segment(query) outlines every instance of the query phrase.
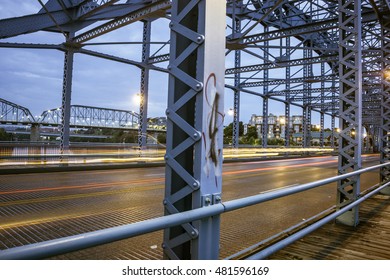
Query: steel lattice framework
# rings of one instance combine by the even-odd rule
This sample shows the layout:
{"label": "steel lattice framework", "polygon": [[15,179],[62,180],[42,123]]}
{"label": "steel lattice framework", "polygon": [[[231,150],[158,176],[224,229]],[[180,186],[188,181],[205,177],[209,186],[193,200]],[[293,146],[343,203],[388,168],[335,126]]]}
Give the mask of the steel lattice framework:
{"label": "steel lattice framework", "polygon": [[31,113],[29,109],[24,107],[0,98],[0,123],[9,124],[26,124],[35,123],[36,121],[34,117]]}
{"label": "steel lattice framework", "polygon": [[[215,125],[224,113],[214,108],[204,96],[208,68],[207,59],[218,61],[205,50],[213,39],[204,35],[213,23],[208,16],[208,5],[220,5],[226,12],[225,48],[218,49],[218,54],[225,50],[226,66],[224,83],[227,92],[232,91],[233,115],[233,147],[239,147],[240,108],[249,94],[258,97],[258,114],[263,115],[262,142],[266,148],[269,131],[268,117],[271,105],[277,103],[285,113],[284,134],[286,147],[292,144],[292,132],[291,115],[298,113],[304,117],[302,146],[311,146],[311,124],[317,115],[320,123],[320,145],[324,145],[325,122],[330,120],[332,133],[331,142],[335,146],[336,119],[339,120],[338,146],[339,152],[339,174],[360,169],[364,134],[368,135],[365,141],[381,151],[381,162],[389,162],[389,128],[390,124],[389,87],[385,70],[390,64],[390,0],[315,0],[311,1],[263,0],[131,0],[103,1],[49,0],[45,5],[39,0],[43,8],[36,14],[0,20],[0,40],[42,30],[63,33],[65,39],[63,44],[28,44],[0,42],[0,47],[53,49],[65,52],[61,116],[58,115],[62,130],[61,150],[65,153],[69,142],[69,130],[71,119],[71,98],[73,55],[78,53],[119,62],[139,68],[141,75],[140,89],[141,101],[139,120],[139,146],[146,145],[145,133],[147,117],[149,70],[169,73],[166,189],[165,209],[166,215],[219,202],[221,188],[211,192],[206,185],[212,184],[205,179],[208,175],[201,167],[206,165],[207,148],[217,144],[205,136],[217,135],[217,131],[205,129],[205,123],[211,115]],[[164,241],[166,258],[215,258],[218,248],[213,247],[209,255],[204,255],[202,246],[217,237],[208,234],[204,228],[218,230],[218,216],[215,220],[183,225],[166,231]],[[88,49],[89,41],[111,31],[139,21],[143,22],[140,62]],[[338,210],[358,198],[360,190],[360,179],[357,175],[353,180],[340,180],[337,191]],[[150,51],[152,26],[157,18],[171,19],[171,35],[161,46],[155,53]],[[358,209],[354,208],[339,218],[339,222],[356,226],[359,220]],[[388,181],[390,172],[386,167],[381,170],[381,182]],[[211,175],[218,173],[220,166],[219,160],[212,171]],[[219,179],[214,182],[219,186]]]}
{"label": "steel lattice framework", "polygon": [[[70,108],[70,113],[69,124],[71,127],[102,128],[107,128],[136,129],[138,126],[138,114],[131,111],[108,109],[88,106],[72,105]],[[61,107],[60,108],[44,111],[38,120],[41,125],[61,125],[63,122],[63,115]]]}

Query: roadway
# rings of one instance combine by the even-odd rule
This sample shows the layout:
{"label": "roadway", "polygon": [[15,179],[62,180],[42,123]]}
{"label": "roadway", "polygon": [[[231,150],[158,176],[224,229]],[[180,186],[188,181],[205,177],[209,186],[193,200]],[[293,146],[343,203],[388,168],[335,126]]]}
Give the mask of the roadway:
{"label": "roadway", "polygon": [[[163,215],[164,175],[164,167],[153,167],[99,171],[61,172],[34,174],[0,175],[0,249],[8,248],[134,222]],[[336,192],[336,185],[328,185],[323,187],[226,214],[221,218],[221,258],[225,258],[255,243],[304,220],[334,205]],[[278,188],[290,187],[336,175],[337,157],[325,156],[319,157],[224,164],[223,183],[223,200],[225,201],[269,191]],[[60,259],[162,259],[162,231],[56,257]],[[376,172],[362,176],[362,189],[371,186],[380,180]],[[368,155],[363,158],[364,166],[378,164],[378,156]]]}

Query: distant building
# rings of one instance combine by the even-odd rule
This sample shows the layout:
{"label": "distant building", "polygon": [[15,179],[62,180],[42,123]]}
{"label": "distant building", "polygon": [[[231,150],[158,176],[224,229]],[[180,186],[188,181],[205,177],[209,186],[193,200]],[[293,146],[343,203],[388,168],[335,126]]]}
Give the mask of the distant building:
{"label": "distant building", "polygon": [[157,117],[153,118],[148,118],[148,128],[160,129],[161,130],[166,130],[167,121],[166,117]]}
{"label": "distant building", "polygon": [[[286,117],[283,115],[277,116],[271,113],[268,117],[268,139],[284,139],[286,130]],[[303,115],[292,115],[289,121],[290,133],[292,140],[300,145],[302,143],[303,135]],[[262,139],[263,116],[252,114],[248,124],[250,126],[255,126],[258,134],[258,138]],[[311,144],[315,145],[319,144],[321,135],[317,126],[313,125],[310,133],[311,139]],[[331,131],[327,130],[329,131],[324,131],[323,138],[324,136],[324,144],[330,144],[331,136]]]}
{"label": "distant building", "polygon": [[[277,116],[271,113],[268,117],[268,138],[283,138],[285,134],[286,124],[286,119],[285,115]],[[291,128],[293,133],[297,133],[302,132],[303,120],[302,116],[295,115],[290,117],[290,123],[289,127]],[[256,126],[258,133],[260,139],[262,137],[261,133],[263,125],[263,116],[259,116],[254,114],[253,113],[249,122],[249,125]]]}

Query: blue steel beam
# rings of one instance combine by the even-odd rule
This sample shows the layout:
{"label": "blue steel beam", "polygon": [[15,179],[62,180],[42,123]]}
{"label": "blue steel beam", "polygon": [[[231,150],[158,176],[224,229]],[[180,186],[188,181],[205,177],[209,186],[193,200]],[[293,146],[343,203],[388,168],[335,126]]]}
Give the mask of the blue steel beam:
{"label": "blue steel beam", "polygon": [[[362,39],[361,0],[338,0],[339,24],[340,31],[339,44],[339,66],[340,88],[339,98],[340,102],[339,109],[340,121],[339,125],[340,129],[339,136],[339,162],[338,173],[342,174],[361,169],[362,165],[362,160],[361,156],[362,152]],[[339,210],[351,202],[357,199],[360,192],[360,176],[339,181],[337,192],[337,209]],[[356,207],[337,218],[337,222],[355,227],[359,222],[359,214],[358,207]]]}
{"label": "blue steel beam", "polygon": [[[168,100],[167,119],[166,181],[164,205],[165,213],[168,217],[173,214],[197,208],[203,209],[220,204],[222,187],[222,158],[224,77],[225,19],[225,1],[193,0],[174,0],[172,4],[172,10],[170,55],[170,69]],[[165,258],[174,259],[217,259],[219,252],[219,241],[220,217],[216,215],[199,221],[168,228],[164,232],[164,239],[163,246]]]}
{"label": "blue steel beam", "polygon": [[[50,28],[55,28],[56,26],[51,17],[47,14],[34,14],[20,17],[4,19],[0,20],[0,39],[2,39],[39,31]],[[51,16],[54,18],[57,23],[61,25],[65,24],[69,22],[69,17],[63,10],[51,12]]]}

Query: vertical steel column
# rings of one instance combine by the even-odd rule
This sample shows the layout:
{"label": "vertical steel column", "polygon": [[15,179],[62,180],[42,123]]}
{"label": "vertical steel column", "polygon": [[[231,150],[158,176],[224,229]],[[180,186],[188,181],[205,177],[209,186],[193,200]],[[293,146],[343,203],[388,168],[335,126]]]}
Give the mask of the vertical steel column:
{"label": "vertical steel column", "polygon": [[[234,94],[233,115],[233,129],[232,142],[233,148],[239,148],[239,122],[240,96],[240,92],[239,88],[240,82],[240,73],[236,72],[234,75],[234,82],[235,90]],[[238,1],[233,1],[232,6],[233,4],[232,26],[233,24],[233,36],[240,36],[241,30],[241,20],[237,14],[237,10],[242,9],[242,0]],[[237,68],[241,67],[241,50],[235,50],[234,55],[234,67]]]}
{"label": "vertical steel column", "polygon": [[[268,86],[269,74],[269,70],[264,68],[263,73],[263,79],[264,83],[263,88],[263,96],[264,94],[263,103],[263,115],[262,136],[262,146],[263,148],[267,148],[268,136],[269,131],[268,118],[268,113],[269,115],[268,109],[269,105],[268,92],[269,88]],[[263,52],[264,50],[264,63],[268,63],[269,61],[269,42],[267,39],[264,43]],[[269,28],[268,27],[264,27],[264,31],[266,34],[269,30]]]}
{"label": "vertical steel column", "polygon": [[[166,178],[164,206],[166,215],[216,204],[221,202],[222,180],[222,162],[224,103],[224,72],[225,28],[226,0],[174,0],[172,4],[172,13],[170,51],[170,69],[167,117],[167,152],[165,157],[166,163]],[[165,230],[163,246],[165,259],[217,259],[219,252],[219,234],[220,220],[219,215],[174,227]]]}
{"label": "vertical steel column", "polygon": [[[322,78],[321,83],[321,94],[320,98],[321,100],[321,104],[320,121],[320,136],[319,141],[320,147],[324,147],[324,131],[325,127],[324,122],[324,110],[323,105],[325,101],[324,98],[325,92],[324,90],[325,86],[325,82]],[[321,77],[324,77],[325,75],[325,64],[323,61],[321,64]]]}
{"label": "vertical steel column", "polygon": [[147,142],[147,117],[148,99],[149,77],[149,71],[148,63],[150,55],[151,26],[151,21],[146,19],[143,23],[143,36],[142,55],[142,59],[143,67],[141,70],[140,100],[139,116],[138,139],[138,143],[140,150],[145,149]]}
{"label": "vertical steel column", "polygon": [[[64,60],[64,68],[63,81],[61,115],[60,154],[60,162],[63,164],[67,164],[67,156],[69,152],[70,123],[71,107],[72,80],[73,74],[74,50],[71,45],[65,44],[66,48]],[[68,33],[68,42],[74,37],[74,32]]]}
{"label": "vertical steel column", "polygon": [[[311,94],[310,92],[311,88],[311,84],[307,81],[312,74],[312,64],[305,64],[303,70],[303,75],[305,82],[304,80],[303,87],[304,91],[303,96],[303,138],[302,145],[304,148],[312,146],[311,145],[311,106],[310,108],[311,102]],[[312,50],[310,49],[304,49],[303,52],[304,59],[307,59],[312,57]]]}
{"label": "vertical steel column", "polygon": [[[288,64],[288,66],[286,66],[286,83],[285,112],[285,147],[290,147],[290,133],[291,129],[290,124],[290,96],[291,82],[290,84],[291,78],[291,68]],[[286,37],[286,56],[289,61],[290,59],[291,52],[290,45],[290,37]]]}
{"label": "vertical steel column", "polygon": [[[335,115],[332,114],[331,119],[331,147],[334,148],[335,148],[335,128],[336,130],[335,125]],[[335,100],[334,98],[333,100]]]}
{"label": "vertical steel column", "polygon": [[[334,91],[332,91],[332,102],[333,100],[331,107],[332,107],[331,126],[331,147],[334,148],[335,148],[336,144],[335,137],[335,121],[336,115],[335,117],[336,105],[336,92]],[[335,74],[332,78],[332,88],[335,88],[336,86],[336,79]],[[334,72],[335,70],[332,66],[333,70]]]}
{"label": "vertical steel column", "polygon": [[[362,136],[362,61],[361,38],[361,0],[339,0],[339,48],[340,106],[339,112],[340,118],[339,147],[339,165],[338,170],[339,174],[344,174],[361,168]],[[354,176],[353,178],[340,180],[338,185],[337,198],[337,209],[341,209],[342,207],[355,200],[360,194],[360,176]],[[359,222],[358,206],[337,218],[337,222],[352,226],[356,226]]]}
{"label": "vertical steel column", "polygon": [[[386,21],[382,26],[381,38],[382,44],[382,80],[381,103],[381,114],[380,139],[380,162],[385,163],[390,161],[390,152],[389,154],[390,146],[390,86],[389,75],[388,70],[390,73],[390,22]],[[383,183],[388,182],[390,178],[390,167],[383,167],[380,171],[380,182]],[[383,189],[382,193],[390,195],[390,187]]]}

